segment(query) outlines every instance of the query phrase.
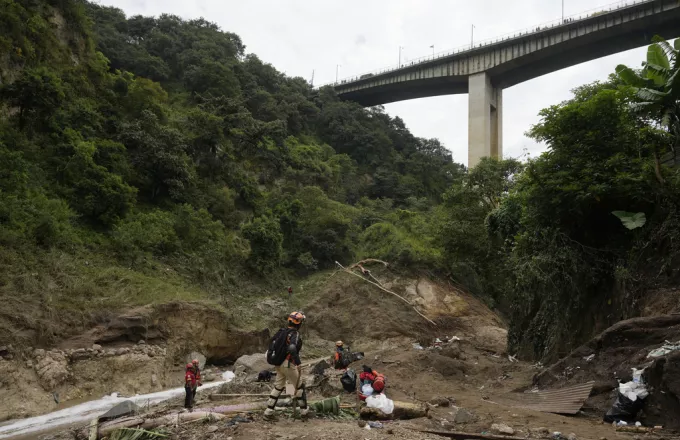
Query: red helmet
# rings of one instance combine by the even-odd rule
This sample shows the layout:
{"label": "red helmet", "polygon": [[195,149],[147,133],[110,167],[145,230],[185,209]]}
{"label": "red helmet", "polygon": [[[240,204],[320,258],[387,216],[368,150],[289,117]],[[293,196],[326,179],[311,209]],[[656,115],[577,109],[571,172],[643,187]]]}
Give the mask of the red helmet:
{"label": "red helmet", "polygon": [[305,315],[300,312],[295,311],[290,314],[288,318],[288,322],[289,324],[300,325],[305,319]]}
{"label": "red helmet", "polygon": [[198,359],[193,359],[191,363],[196,366],[200,365],[199,364],[199,363]]}
{"label": "red helmet", "polygon": [[193,364],[192,363],[188,363],[186,366],[187,371],[188,370],[193,368]]}

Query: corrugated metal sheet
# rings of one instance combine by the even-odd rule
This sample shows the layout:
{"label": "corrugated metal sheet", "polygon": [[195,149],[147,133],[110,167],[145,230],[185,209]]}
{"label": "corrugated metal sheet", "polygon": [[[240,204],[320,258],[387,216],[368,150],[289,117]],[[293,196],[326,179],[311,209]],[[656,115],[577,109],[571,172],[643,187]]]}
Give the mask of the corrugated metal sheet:
{"label": "corrugated metal sheet", "polygon": [[547,390],[535,392],[515,393],[512,395],[506,395],[507,399],[502,400],[511,401],[510,406],[544,412],[563,414],[577,414],[580,410],[584,402],[589,396],[594,384],[592,381],[584,384],[552,390]]}

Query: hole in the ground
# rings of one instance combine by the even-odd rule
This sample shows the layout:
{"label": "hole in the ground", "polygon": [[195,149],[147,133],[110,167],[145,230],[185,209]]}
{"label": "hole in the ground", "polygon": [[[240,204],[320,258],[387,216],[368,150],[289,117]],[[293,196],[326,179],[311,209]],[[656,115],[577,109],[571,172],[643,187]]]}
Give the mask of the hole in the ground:
{"label": "hole in the ground", "polygon": [[223,356],[218,355],[214,356],[206,358],[206,365],[221,366],[229,366],[233,365],[236,359],[232,356]]}

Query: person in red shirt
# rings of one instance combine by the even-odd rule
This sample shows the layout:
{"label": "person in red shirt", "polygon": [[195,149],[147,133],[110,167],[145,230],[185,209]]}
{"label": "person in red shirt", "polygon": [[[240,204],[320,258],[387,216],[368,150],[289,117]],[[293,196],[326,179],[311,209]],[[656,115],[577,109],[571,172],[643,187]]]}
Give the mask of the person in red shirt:
{"label": "person in red shirt", "polygon": [[196,386],[194,386],[193,391],[192,401],[195,401],[196,394],[197,388],[198,387],[202,386],[202,381],[199,362],[197,358],[192,360],[193,371],[195,376],[196,382]]}
{"label": "person in red shirt", "polygon": [[196,377],[192,363],[188,363],[186,366],[185,377],[185,403],[184,407],[190,410],[193,408],[193,403],[197,381],[196,383]]}
{"label": "person in red shirt", "polygon": [[[371,368],[370,366],[364,365],[363,370],[359,377],[360,383],[360,387],[367,384],[371,385],[373,389],[373,394],[378,394],[382,393],[385,387],[386,380],[384,375]],[[361,390],[359,390],[359,399],[364,400],[368,397],[361,393]]]}

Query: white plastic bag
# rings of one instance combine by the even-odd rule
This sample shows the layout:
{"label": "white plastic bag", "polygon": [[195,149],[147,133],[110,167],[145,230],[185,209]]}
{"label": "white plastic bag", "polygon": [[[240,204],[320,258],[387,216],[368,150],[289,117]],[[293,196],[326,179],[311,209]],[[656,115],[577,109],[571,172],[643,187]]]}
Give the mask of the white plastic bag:
{"label": "white plastic bag", "polygon": [[633,382],[639,384],[643,383],[642,382],[642,375],[645,369],[645,368],[640,369],[632,368],[633,374]]}
{"label": "white plastic bag", "polygon": [[363,384],[361,388],[361,393],[366,396],[370,396],[372,395],[374,391],[371,385],[369,384]]}
{"label": "white plastic bag", "polygon": [[394,404],[392,400],[387,398],[384,394],[379,394],[377,395],[373,395],[366,398],[367,407],[372,408],[377,408],[385,414],[391,414],[394,409]]}

